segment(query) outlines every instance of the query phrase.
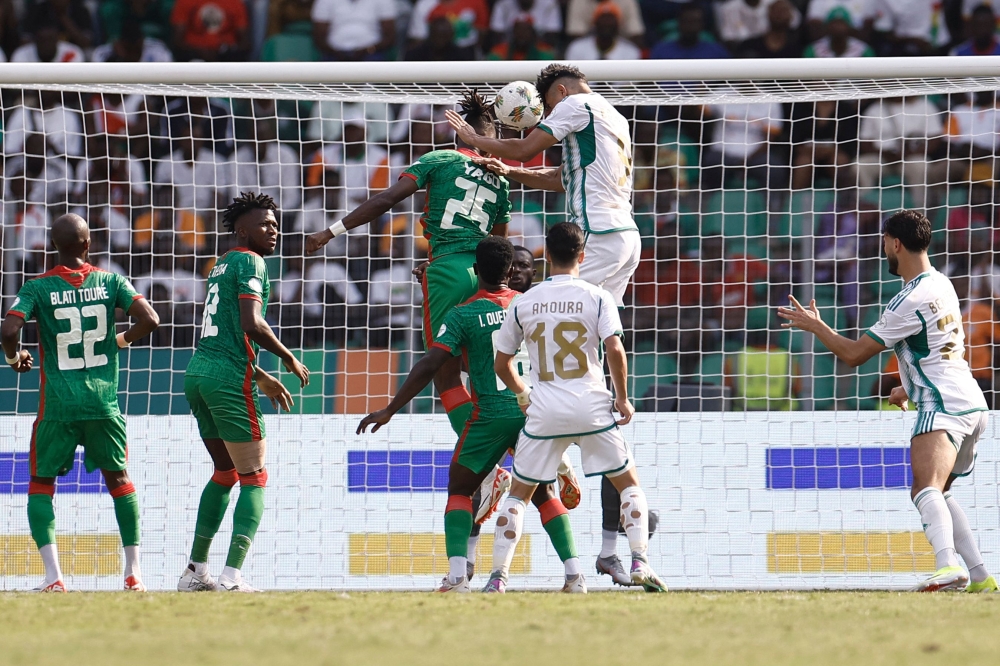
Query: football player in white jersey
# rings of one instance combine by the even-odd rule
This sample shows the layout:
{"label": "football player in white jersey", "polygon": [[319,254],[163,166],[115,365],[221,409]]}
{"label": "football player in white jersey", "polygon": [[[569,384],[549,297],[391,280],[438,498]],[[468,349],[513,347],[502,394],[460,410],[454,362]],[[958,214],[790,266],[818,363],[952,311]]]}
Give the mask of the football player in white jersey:
{"label": "football player in white jersey", "polygon": [[[618,310],[610,293],[579,278],[579,267],[583,263],[585,238],[581,227],[571,223],[553,225],[546,237],[546,254],[551,266],[551,277],[513,301],[495,340],[497,377],[515,394],[528,417],[515,450],[510,494],[498,513],[494,542],[493,571],[484,592],[504,592],[513,552],[521,535],[526,503],[539,483],[555,482],[564,451],[572,444],[580,446],[583,469],[586,476],[607,475],[620,493],[621,511],[632,554],[631,580],[649,591],[666,591],[666,587],[647,562],[648,511],[645,493],[641,488],[630,448],[618,428],[631,420],[634,410],[627,397],[627,365]],[[514,371],[513,363],[522,342],[526,343],[531,366],[531,390]],[[614,398],[606,385],[600,352],[603,343],[615,391]],[[613,409],[622,416],[617,421]]]}
{"label": "football player in white jersey", "polygon": [[568,217],[586,232],[587,262],[580,266],[580,278],[611,292],[618,307],[623,307],[623,296],[640,259],[641,237],[632,215],[633,157],[629,123],[608,101],[590,89],[585,75],[573,66],[554,63],[543,69],[537,78],[536,86],[548,113],[537,129],[523,138],[498,139],[481,136],[457,113],[445,112],[461,140],[498,158],[527,162],[557,143],[563,144],[562,164],[558,167],[528,168],[507,166],[498,160],[485,158],[476,160],[512,180],[534,188],[566,193]]}
{"label": "football player in white jersey", "polygon": [[[814,300],[806,310],[791,296],[792,308],[779,308],[778,315],[788,321],[782,326],[813,332],[832,353],[854,368],[891,346],[897,355],[903,387],[894,391],[889,401],[904,409],[908,397],[917,404],[918,414],[911,438],[912,499],[919,512],[927,538],[935,553],[937,572],[915,587],[915,592],[966,588],[970,592],[997,592],[997,581],[988,573],[964,511],[949,491],[954,479],[972,473],[977,445],[985,430],[988,418],[987,403],[964,358],[964,335],[959,300],[949,279],[932,267],[926,252],[931,240],[931,222],[918,212],[905,210],[888,217],[883,226],[884,247],[890,272],[906,282],[897,296],[888,304],[877,323],[857,341],[840,336],[821,320]],[[961,555],[968,572],[958,562],[956,551]]]}

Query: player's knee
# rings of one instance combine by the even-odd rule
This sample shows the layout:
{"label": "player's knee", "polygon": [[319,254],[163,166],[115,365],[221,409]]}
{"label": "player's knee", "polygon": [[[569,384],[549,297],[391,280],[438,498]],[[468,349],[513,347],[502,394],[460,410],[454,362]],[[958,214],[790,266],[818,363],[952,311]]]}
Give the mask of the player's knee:
{"label": "player's knee", "polygon": [[232,488],[239,480],[239,475],[235,468],[227,470],[215,470],[212,476],[211,481],[221,486]]}
{"label": "player's knee", "polygon": [[29,481],[28,490],[28,495],[43,495],[54,496],[55,488],[55,479],[51,478],[31,477]]}
{"label": "player's knee", "polygon": [[240,473],[238,475],[241,486],[254,486],[262,488],[266,487],[268,476],[266,468],[259,469],[259,471],[251,473]]}

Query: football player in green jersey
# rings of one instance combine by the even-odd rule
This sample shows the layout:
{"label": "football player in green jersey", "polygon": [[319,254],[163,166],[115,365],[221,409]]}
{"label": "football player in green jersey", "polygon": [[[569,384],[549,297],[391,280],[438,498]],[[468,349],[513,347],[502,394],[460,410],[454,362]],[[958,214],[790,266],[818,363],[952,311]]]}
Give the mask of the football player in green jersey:
{"label": "football player in green jersey", "polygon": [[[327,230],[312,234],[307,240],[306,251],[311,254],[340,234],[376,220],[397,204],[421,189],[426,189],[426,208],[421,220],[430,246],[429,261],[421,279],[423,290],[423,330],[426,349],[430,349],[446,316],[451,309],[477,292],[477,281],[472,269],[477,243],[489,234],[506,237],[511,208],[508,180],[472,162],[484,156],[479,151],[456,137],[457,150],[438,150],[427,153],[405,171],[393,186],[371,198]],[[459,434],[472,410],[471,397],[461,381],[461,359],[455,356],[435,376],[434,383],[454,430]],[[465,121],[480,135],[496,138],[497,132],[491,107],[475,90],[464,94],[460,104]]]}
{"label": "football player in green jersey", "polygon": [[[209,273],[201,336],[185,374],[185,395],[195,416],[202,439],[214,463],[215,472],[201,495],[190,559],[178,584],[178,591],[224,590],[242,592],[255,592],[242,578],[241,568],[262,517],[264,489],[268,477],[265,465],[266,442],[264,424],[260,418],[259,389],[274,405],[288,411],[292,404],[290,392],[276,379],[260,369],[256,362],[261,347],[278,356],[286,370],[296,376],[304,388],[309,382],[309,372],[278,339],[264,319],[271,289],[263,256],[273,255],[279,235],[274,200],[263,194],[243,193],[225,211],[222,224],[238,238],[239,246],[220,257]],[[234,527],[225,567],[217,584],[208,571],[208,551],[228,507],[230,490],[239,481],[241,488],[234,513]]]}
{"label": "football player in green jersey", "polygon": [[[139,565],[140,518],[137,494],[126,470],[127,450],[125,421],[118,407],[119,349],[151,333],[159,324],[157,314],[125,277],[96,268],[87,262],[91,236],[86,222],[76,214],[61,215],[52,225],[51,238],[59,257],[54,269],[24,283],[0,328],[5,359],[15,372],[29,372],[33,360],[28,350],[18,350],[19,334],[26,321],[34,317],[38,323],[41,380],[38,413],[32,429],[29,460],[30,472],[27,508],[30,530],[44,563],[45,580],[35,591],[65,592],[56,548],[54,503],[55,477],[67,474],[73,468],[76,446],[83,445],[86,470],[100,469],[112,499],[125,553],[125,590],[145,591]],[[116,307],[135,319],[135,324],[122,333],[115,334]]]}
{"label": "football player in green jersey", "polygon": [[[449,470],[448,500],[445,512],[446,549],[449,559],[449,573],[438,590],[442,592],[470,592],[467,574],[467,547],[473,524],[472,497],[484,479],[516,444],[525,419],[515,396],[498,381],[491,364],[495,355],[493,336],[505,319],[508,305],[518,293],[508,288],[507,283],[514,254],[513,246],[505,238],[486,238],[477,245],[474,270],[478,277],[479,290],[469,299],[449,312],[431,349],[411,370],[406,380],[387,407],[365,417],[357,429],[359,435],[370,426],[374,433],[424,388],[449,359],[464,356],[467,362],[474,407],[457,443]],[[586,586],[579,564],[567,511],[556,495],[552,484],[539,487],[532,500],[540,512],[543,525],[565,566],[566,574],[564,592],[586,593]],[[526,373],[528,361],[525,355],[523,365]]]}

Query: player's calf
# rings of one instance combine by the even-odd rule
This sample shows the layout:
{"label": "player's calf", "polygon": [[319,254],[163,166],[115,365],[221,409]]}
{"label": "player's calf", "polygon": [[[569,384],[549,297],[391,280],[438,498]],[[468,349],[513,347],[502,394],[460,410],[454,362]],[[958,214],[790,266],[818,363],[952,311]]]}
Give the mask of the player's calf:
{"label": "player's calf", "polygon": [[579,558],[576,549],[567,509],[556,495],[553,484],[544,484],[536,488],[532,497],[532,501],[538,509],[543,527],[546,531],[552,544],[564,565],[566,581],[563,591],[576,592],[587,592],[580,568]]}
{"label": "player's calf", "polygon": [[126,470],[102,470],[103,477],[113,499],[116,518],[118,524],[125,556],[124,581],[124,589],[128,591],[146,591],[141,575],[140,562],[140,524],[139,505],[136,490],[129,477]]}
{"label": "player's calf", "polygon": [[32,591],[40,592],[66,591],[62,578],[55,538],[55,518],[53,504],[53,499],[55,488],[55,479],[32,476],[29,483],[27,509],[28,519],[32,537],[38,549],[44,565],[45,573],[44,581]]}

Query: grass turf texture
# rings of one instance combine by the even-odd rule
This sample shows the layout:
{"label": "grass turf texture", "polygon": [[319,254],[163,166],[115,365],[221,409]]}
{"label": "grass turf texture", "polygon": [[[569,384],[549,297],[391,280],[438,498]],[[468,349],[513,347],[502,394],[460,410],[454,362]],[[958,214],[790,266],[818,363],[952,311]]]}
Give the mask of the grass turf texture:
{"label": "grass turf texture", "polygon": [[540,593],[459,596],[416,593],[360,593],[310,592],[255,595],[79,593],[64,595],[0,594],[0,664],[144,665],[209,664],[429,664],[510,663],[611,664],[810,664],[996,664],[995,632],[1000,615],[1000,595],[876,593],[673,593],[666,595],[606,593],[572,597]]}

